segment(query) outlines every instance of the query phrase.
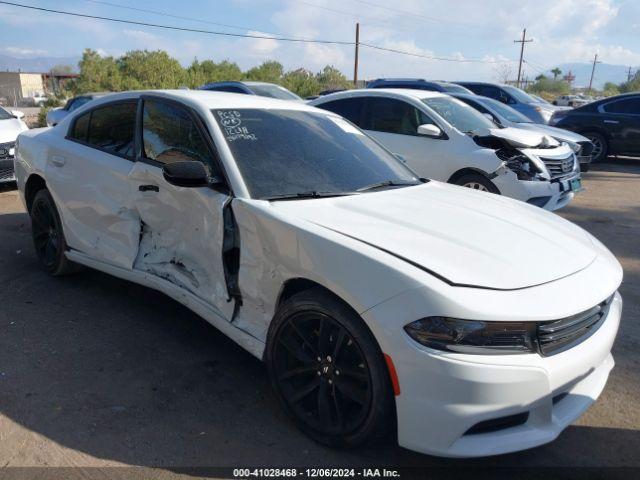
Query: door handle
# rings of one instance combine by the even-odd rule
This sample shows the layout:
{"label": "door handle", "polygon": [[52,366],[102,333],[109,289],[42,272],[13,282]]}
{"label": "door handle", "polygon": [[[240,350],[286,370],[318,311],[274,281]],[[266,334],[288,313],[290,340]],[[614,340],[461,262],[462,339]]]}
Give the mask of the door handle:
{"label": "door handle", "polygon": [[139,191],[142,192],[149,192],[147,191],[159,192],[159,187],[155,185],[140,185],[139,187]]}
{"label": "door handle", "polygon": [[604,123],[613,124],[618,124],[621,122],[614,120],[603,120]]}
{"label": "door handle", "polygon": [[62,167],[65,165],[66,161],[67,160],[63,157],[58,155],[53,155],[51,158],[51,162],[54,166],[58,167]]}

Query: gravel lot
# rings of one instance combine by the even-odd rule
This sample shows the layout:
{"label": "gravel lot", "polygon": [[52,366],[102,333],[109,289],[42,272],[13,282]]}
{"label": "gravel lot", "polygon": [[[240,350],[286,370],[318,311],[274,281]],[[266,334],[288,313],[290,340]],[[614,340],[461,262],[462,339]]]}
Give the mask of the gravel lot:
{"label": "gravel lot", "polygon": [[[381,466],[485,467],[500,466],[636,466],[640,465],[640,160],[619,160],[596,167],[583,177],[586,190],[559,214],[581,225],[603,241],[622,262],[625,272],[622,294],[625,302],[624,319],[613,353],[617,364],[599,401],[576,423],[551,444],[521,453],[483,459],[456,461],[420,455],[389,445],[349,451],[333,451],[318,445],[300,433],[282,413],[271,395],[264,366],[186,308],[154,291],[89,270],[77,276],[60,279],[49,278],[38,268],[30,237],[30,224],[14,189],[0,189],[0,474],[33,476],[34,471],[13,468],[35,466],[84,467],[73,471],[87,474],[86,467],[131,466],[155,467],[150,471],[165,478],[177,476],[181,467],[206,466],[364,465]],[[138,478],[151,470],[109,470],[109,477]]]}

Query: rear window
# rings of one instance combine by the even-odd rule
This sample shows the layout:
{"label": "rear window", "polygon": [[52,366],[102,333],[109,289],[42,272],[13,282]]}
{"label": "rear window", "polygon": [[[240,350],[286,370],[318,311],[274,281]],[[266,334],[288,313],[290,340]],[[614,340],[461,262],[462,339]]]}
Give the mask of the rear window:
{"label": "rear window", "polygon": [[133,159],[134,153],[134,137],[137,105],[137,101],[120,102],[99,107],[78,117],[74,122],[69,134],[69,138],[80,141],[90,146],[117,155]]}

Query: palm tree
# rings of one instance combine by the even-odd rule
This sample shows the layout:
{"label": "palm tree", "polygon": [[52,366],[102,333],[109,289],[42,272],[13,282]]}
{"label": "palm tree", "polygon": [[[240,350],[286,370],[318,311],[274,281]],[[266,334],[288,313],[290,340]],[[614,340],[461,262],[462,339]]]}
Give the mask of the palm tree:
{"label": "palm tree", "polygon": [[555,68],[551,70],[552,75],[553,73],[554,79],[555,80],[557,80],[557,77],[563,72],[557,67],[555,67]]}

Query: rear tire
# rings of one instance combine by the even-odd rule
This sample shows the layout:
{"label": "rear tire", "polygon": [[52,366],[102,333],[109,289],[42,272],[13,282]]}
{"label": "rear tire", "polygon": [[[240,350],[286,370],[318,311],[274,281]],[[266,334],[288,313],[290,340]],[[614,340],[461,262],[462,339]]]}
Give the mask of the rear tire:
{"label": "rear tire", "polygon": [[475,190],[488,192],[496,194],[500,193],[496,186],[488,179],[482,175],[470,173],[471,174],[466,174],[456,179],[453,183],[457,185],[473,189]]}
{"label": "rear tire", "polygon": [[61,221],[53,199],[48,190],[42,189],[36,193],[30,211],[32,223],[32,236],[34,245],[40,264],[50,275],[59,276],[75,273],[82,269],[81,266],[67,259],[65,253],[67,246],[64,236]]}
{"label": "rear tire", "polygon": [[274,391],[284,409],[302,431],[318,442],[333,447],[353,447],[379,439],[389,432],[394,423],[395,413],[392,388],[385,360],[375,339],[360,317],[339,299],[320,288],[313,288],[293,295],[280,306],[271,325],[265,358]]}
{"label": "rear tire", "polygon": [[602,134],[594,132],[587,132],[582,134],[592,142],[594,147],[592,153],[592,163],[598,163],[603,161],[607,158],[608,152],[608,144],[606,138]]}

